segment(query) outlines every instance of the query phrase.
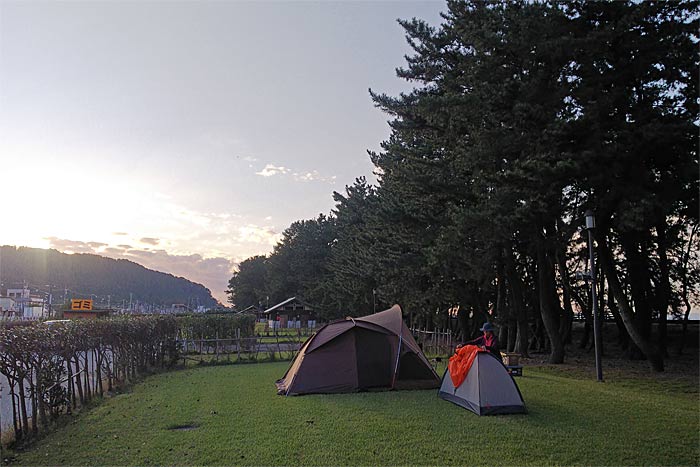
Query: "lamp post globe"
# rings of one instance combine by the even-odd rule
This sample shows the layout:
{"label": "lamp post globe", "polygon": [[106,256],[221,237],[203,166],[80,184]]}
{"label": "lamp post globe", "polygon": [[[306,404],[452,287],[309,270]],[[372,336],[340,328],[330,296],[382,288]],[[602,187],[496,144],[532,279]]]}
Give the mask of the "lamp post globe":
{"label": "lamp post globe", "polygon": [[587,231],[595,228],[595,219],[594,212],[590,209],[589,209],[585,212],[585,217],[586,227]]}

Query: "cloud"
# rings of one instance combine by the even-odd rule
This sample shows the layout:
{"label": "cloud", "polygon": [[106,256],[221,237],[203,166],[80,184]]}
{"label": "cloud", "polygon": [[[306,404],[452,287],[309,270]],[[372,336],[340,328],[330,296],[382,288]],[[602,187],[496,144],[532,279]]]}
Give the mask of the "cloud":
{"label": "cloud", "polygon": [[265,244],[273,246],[281,239],[281,235],[269,227],[260,227],[253,224],[250,224],[243,226],[238,227],[238,239],[242,242]]}
{"label": "cloud", "polygon": [[294,180],[302,182],[321,181],[323,182],[334,183],[337,178],[336,176],[332,176],[328,177],[323,176],[316,170],[312,170],[314,171],[303,173],[304,174],[297,173],[293,173]]}
{"label": "cloud", "polygon": [[118,236],[125,236],[129,234],[125,232],[124,232],[114,232],[113,235]]}
{"label": "cloud", "polygon": [[88,245],[93,248],[98,249],[105,246],[108,246],[108,244],[99,242],[88,242]]}
{"label": "cloud", "polygon": [[87,242],[62,239],[55,237],[45,237],[49,242],[50,247],[68,253],[93,253],[97,250],[89,244],[99,242]]}
{"label": "cloud", "polygon": [[111,256],[120,255],[124,253],[125,251],[124,249],[112,247],[107,247],[102,250],[101,253],[107,256]]}
{"label": "cloud", "polygon": [[117,245],[117,247],[125,250],[129,250],[133,248],[131,245],[125,244],[119,244],[121,245]]}
{"label": "cloud", "polygon": [[318,170],[314,170],[305,172],[297,172],[282,166],[276,166],[272,164],[266,164],[264,168],[255,174],[265,177],[269,177],[278,175],[283,176],[287,175],[292,177],[293,180],[299,182],[310,182],[317,181],[334,184],[337,178],[336,176],[325,176],[318,172]]}
{"label": "cloud", "polygon": [[152,245],[158,245],[161,239],[149,237],[144,237],[139,240],[142,243]]}
{"label": "cloud", "polygon": [[282,166],[275,166],[272,164],[266,164],[266,166],[260,171],[255,174],[265,177],[270,177],[276,175],[289,173],[289,169]]}

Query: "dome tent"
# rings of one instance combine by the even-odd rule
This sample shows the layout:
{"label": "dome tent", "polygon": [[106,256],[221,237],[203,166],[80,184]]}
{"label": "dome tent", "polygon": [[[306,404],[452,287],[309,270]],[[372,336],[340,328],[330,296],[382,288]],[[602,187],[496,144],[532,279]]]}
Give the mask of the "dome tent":
{"label": "dome tent", "polygon": [[522,396],[516,383],[503,364],[490,352],[478,351],[463,381],[457,383],[456,387],[449,369],[445,372],[438,394],[440,398],[450,401],[479,415],[490,415],[527,413]]}
{"label": "dome tent", "polygon": [[342,393],[376,389],[434,389],[440,386],[439,377],[432,368],[403,321],[400,305],[395,305],[389,309],[369,316],[339,320],[325,325],[306,341],[284,376],[276,382],[279,395],[296,395],[318,393]]}

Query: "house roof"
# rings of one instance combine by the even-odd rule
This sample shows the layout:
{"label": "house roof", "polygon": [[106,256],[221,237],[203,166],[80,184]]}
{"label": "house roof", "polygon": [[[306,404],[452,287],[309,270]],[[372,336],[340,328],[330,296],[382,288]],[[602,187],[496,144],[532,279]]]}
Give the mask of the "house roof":
{"label": "house roof", "polygon": [[312,308],[312,306],[306,302],[299,298],[295,297],[291,297],[263,311],[262,313],[269,313],[277,309],[282,307],[287,304],[293,301],[296,301],[302,305],[306,307]]}
{"label": "house roof", "polygon": [[291,301],[295,300],[296,297],[291,297],[282,302],[279,303],[263,311],[263,313],[268,313],[277,309],[291,302]]}

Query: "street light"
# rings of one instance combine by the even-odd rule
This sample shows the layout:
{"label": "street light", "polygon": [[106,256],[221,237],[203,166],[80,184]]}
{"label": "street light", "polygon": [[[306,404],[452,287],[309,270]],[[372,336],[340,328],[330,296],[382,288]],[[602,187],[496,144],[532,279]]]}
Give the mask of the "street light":
{"label": "street light", "polygon": [[588,240],[590,267],[591,291],[593,314],[594,337],[595,357],[597,379],[598,383],[603,381],[601,348],[601,323],[598,314],[598,308],[596,288],[597,284],[593,244],[593,229],[595,229],[595,219],[593,211],[589,209],[585,213],[586,229],[588,233]]}

